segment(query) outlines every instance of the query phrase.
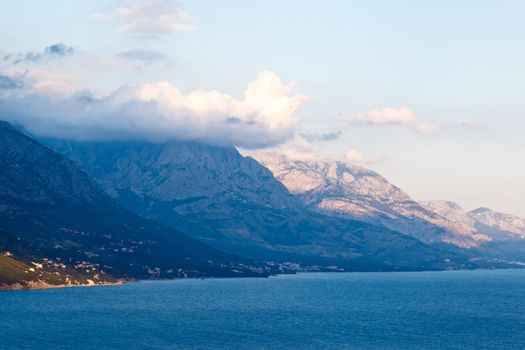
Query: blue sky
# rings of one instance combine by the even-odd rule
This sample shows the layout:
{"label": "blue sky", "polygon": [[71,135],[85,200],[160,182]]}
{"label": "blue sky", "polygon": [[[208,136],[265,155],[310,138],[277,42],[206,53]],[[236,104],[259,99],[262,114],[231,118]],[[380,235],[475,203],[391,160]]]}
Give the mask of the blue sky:
{"label": "blue sky", "polygon": [[[204,140],[251,148],[261,147],[298,148],[307,153],[322,154],[359,163],[377,171],[417,199],[446,199],[456,201],[468,210],[481,206],[525,216],[525,166],[523,160],[525,121],[524,83],[525,79],[524,1],[247,1],[95,1],[35,1],[3,1],[0,5],[0,76],[20,80],[24,87],[4,96],[4,107],[36,132],[48,133],[78,127],[76,138],[87,123],[86,136],[103,133],[109,137],[122,128],[129,135],[193,135]],[[46,53],[45,48],[60,43],[73,52],[60,55]],[[63,100],[69,108],[83,110],[82,118],[73,118],[59,105]],[[72,99],[70,95],[101,99],[95,107]],[[54,121],[50,111],[44,118],[37,115],[40,108],[57,113],[59,121]],[[254,81],[251,98],[244,96],[248,83]],[[137,116],[134,106],[142,113],[152,112],[149,119]],[[164,125],[158,119],[180,118]],[[127,105],[114,106],[124,99]],[[98,122],[85,123],[91,117]],[[143,133],[131,131],[134,126]]]}

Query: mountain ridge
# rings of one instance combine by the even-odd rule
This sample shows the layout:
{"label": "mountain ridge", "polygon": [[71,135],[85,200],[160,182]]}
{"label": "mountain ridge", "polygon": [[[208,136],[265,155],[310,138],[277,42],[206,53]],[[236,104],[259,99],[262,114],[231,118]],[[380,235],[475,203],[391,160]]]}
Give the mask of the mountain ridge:
{"label": "mountain ridge", "polygon": [[412,238],[383,227],[352,220],[331,217],[309,210],[275,178],[269,170],[250,157],[243,157],[235,148],[204,145],[196,142],[178,141],[157,144],[140,142],[77,142],[58,140],[47,140],[47,144],[74,161],[100,184],[104,190],[137,214],[156,220],[189,233],[194,237],[215,247],[235,254],[255,256],[259,259],[286,259],[292,258],[318,264],[319,260],[329,264],[335,261],[348,265],[369,264],[386,268],[445,268],[453,258],[453,254],[426,245]]}
{"label": "mountain ridge", "polygon": [[[515,215],[498,212],[487,208],[481,207],[467,212],[460,206],[456,203],[451,201],[435,200],[433,201],[420,201],[421,204],[443,215],[452,217],[458,222],[469,227],[472,231],[488,236],[491,240],[506,239],[525,239],[525,220]],[[486,230],[490,228],[493,230]]]}
{"label": "mountain ridge", "polygon": [[249,154],[271,170],[276,178],[300,198],[303,203],[316,210],[331,215],[348,217],[367,222],[379,224],[414,237],[426,243],[442,243],[453,244],[463,248],[473,248],[486,238],[481,235],[475,236],[474,232],[422,206],[399,188],[390,183],[376,172],[344,162],[324,158],[304,159],[293,159],[284,155],[272,152],[254,152]]}
{"label": "mountain ridge", "polygon": [[9,253],[9,258],[29,266],[34,262],[53,270],[51,266],[65,266],[64,271],[76,271],[97,283],[116,278],[170,278],[190,276],[200,277],[209,276],[266,276],[267,272],[251,266],[243,259],[218,251],[175,230],[132,214],[124,209],[71,161],[23,134],[6,122],[0,122],[0,202],[0,252]]}

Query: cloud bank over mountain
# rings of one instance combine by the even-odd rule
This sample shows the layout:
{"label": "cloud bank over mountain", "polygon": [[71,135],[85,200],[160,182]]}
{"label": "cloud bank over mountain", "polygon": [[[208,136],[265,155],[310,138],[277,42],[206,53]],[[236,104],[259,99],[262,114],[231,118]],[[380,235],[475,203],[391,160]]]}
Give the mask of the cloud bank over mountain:
{"label": "cloud bank over mountain", "polygon": [[0,113],[3,118],[20,123],[30,132],[39,135],[81,140],[134,140],[163,141],[173,139],[196,140],[213,144],[257,148],[277,145],[292,137],[299,122],[296,111],[307,99],[304,95],[292,92],[293,83],[284,84],[278,75],[270,71],[262,71],[247,85],[241,99],[220,91],[200,89],[184,93],[168,81],[131,86],[124,86],[100,98],[89,91],[78,91],[66,96],[43,89],[33,88],[39,85],[27,75],[11,76],[2,73],[2,88],[0,92]]}

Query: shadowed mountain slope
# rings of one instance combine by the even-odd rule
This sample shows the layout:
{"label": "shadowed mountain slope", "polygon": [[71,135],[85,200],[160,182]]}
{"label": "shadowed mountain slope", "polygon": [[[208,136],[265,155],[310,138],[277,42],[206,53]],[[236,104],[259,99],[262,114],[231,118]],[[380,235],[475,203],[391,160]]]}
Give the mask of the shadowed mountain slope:
{"label": "shadowed mountain slope", "polygon": [[250,276],[267,274],[245,264],[240,258],[221,252],[168,227],[132,214],[123,208],[72,162],[20,132],[7,123],[0,121],[0,252],[8,251],[23,262],[49,260],[65,264],[68,268],[75,267],[77,271],[101,276],[105,274],[120,278],[169,278],[189,276]]}

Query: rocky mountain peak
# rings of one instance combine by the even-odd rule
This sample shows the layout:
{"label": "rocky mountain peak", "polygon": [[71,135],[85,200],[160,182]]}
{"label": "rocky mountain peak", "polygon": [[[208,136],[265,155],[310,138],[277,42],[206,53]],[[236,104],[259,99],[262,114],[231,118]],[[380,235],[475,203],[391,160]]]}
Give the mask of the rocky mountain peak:
{"label": "rocky mountain peak", "polygon": [[409,195],[377,173],[368,169],[344,162],[323,158],[301,159],[293,159],[284,155],[271,152],[258,152],[251,155],[271,170],[275,177],[285,185],[291,193],[298,195],[305,204],[327,214],[352,218],[386,226],[391,229],[410,235],[428,243],[444,242],[453,244],[463,247],[473,247],[478,245],[478,237],[474,236],[472,231],[460,226],[411,199]]}

